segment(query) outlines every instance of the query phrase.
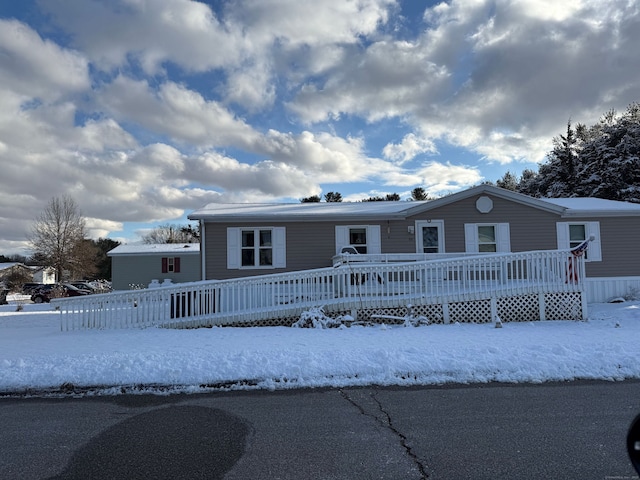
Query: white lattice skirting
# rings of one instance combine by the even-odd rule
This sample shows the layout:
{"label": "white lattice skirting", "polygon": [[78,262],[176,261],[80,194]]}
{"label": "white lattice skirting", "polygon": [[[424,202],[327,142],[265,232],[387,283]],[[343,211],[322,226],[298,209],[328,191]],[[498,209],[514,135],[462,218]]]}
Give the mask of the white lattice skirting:
{"label": "white lattice skirting", "polygon": [[[502,322],[514,322],[548,320],[583,320],[582,299],[582,293],[546,293],[473,301],[438,304],[412,305],[413,315],[426,317],[430,323],[489,323],[495,321],[497,316]],[[359,321],[378,323],[394,323],[393,320],[372,318],[372,316],[388,316],[403,317],[408,314],[407,307],[381,308],[363,309],[355,311],[326,311],[327,316],[336,317],[342,315],[350,315]],[[242,326],[289,326],[300,318],[284,317],[246,323]]]}

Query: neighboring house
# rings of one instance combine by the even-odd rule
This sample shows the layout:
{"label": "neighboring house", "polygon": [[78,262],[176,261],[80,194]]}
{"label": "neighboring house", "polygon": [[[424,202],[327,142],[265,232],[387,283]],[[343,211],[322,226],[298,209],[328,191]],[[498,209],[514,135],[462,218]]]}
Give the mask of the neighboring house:
{"label": "neighboring house", "polygon": [[200,280],[200,243],[178,243],[174,244],[162,244],[120,245],[107,253],[112,262],[112,286],[114,290],[128,290],[134,288],[146,288],[154,280],[161,282],[170,281],[174,283],[190,282]]}
{"label": "neighboring house", "polygon": [[31,267],[33,274],[33,281],[36,282],[46,284],[51,284],[56,283],[56,272],[54,268],[48,267]]}
{"label": "neighboring house", "polygon": [[489,185],[482,185],[432,201],[270,204],[210,204],[190,214],[187,218],[200,221],[202,251],[199,277],[203,279],[223,279],[331,266],[331,258],[348,244],[361,253],[480,253],[562,249],[568,249],[593,236],[586,258],[586,273],[590,281],[599,280],[598,287],[588,292],[589,301],[605,301],[607,297],[622,295],[633,285],[640,287],[640,254],[636,242],[640,235],[640,204],[588,198],[538,199]]}

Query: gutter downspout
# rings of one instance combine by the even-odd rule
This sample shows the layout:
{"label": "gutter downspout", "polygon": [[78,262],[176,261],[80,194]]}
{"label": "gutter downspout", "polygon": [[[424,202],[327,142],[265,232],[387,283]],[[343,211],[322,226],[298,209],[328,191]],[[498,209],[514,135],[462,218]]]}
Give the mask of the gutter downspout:
{"label": "gutter downspout", "polygon": [[205,233],[205,222],[202,218],[199,222],[200,230],[200,245],[201,267],[201,281],[206,280],[206,251],[205,247],[206,243],[205,238],[206,240]]}

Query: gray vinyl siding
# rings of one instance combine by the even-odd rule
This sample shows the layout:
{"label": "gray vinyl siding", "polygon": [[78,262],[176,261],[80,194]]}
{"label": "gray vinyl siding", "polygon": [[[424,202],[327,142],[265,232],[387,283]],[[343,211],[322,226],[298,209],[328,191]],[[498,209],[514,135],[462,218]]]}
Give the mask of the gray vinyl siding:
{"label": "gray vinyl siding", "polygon": [[[112,285],[114,290],[130,290],[132,285],[140,285],[146,288],[152,279],[156,279],[161,282],[165,279],[170,279],[174,283],[180,283],[200,280],[200,254],[178,255],[168,253],[160,255],[115,255],[111,257],[112,265]],[[162,273],[162,257],[180,257],[180,273]]]}
{"label": "gray vinyl siding", "polygon": [[[266,222],[259,224],[254,223],[248,224],[239,223],[219,224],[205,223],[206,255],[206,279],[224,279],[293,271],[331,266],[331,259],[335,252],[335,224],[330,222],[306,222],[298,223]],[[262,269],[227,269],[227,228],[232,227],[248,228],[261,227],[281,227],[286,227],[286,268]]]}
{"label": "gray vinyl siding", "polygon": [[579,218],[563,219],[559,221],[579,222],[584,221],[600,221],[600,235],[602,255],[602,262],[586,262],[586,272],[588,277],[640,276],[640,250],[638,250],[638,238],[640,238],[640,217],[607,217],[605,218]]}
{"label": "gray vinyl siding", "polygon": [[422,220],[433,219],[444,220],[445,226],[445,251],[449,253],[465,251],[464,223],[506,223],[510,224],[511,252],[557,249],[556,221],[562,221],[558,215],[485,194],[493,200],[493,208],[490,213],[483,214],[477,210],[475,204],[478,196],[462,200],[425,213],[412,218],[411,224],[416,220]]}
{"label": "gray vinyl siding", "polygon": [[[444,220],[444,248],[446,253],[465,252],[464,223],[508,223],[510,227],[510,246],[512,252],[558,249],[556,222],[575,222],[600,221],[602,262],[587,262],[587,275],[591,277],[640,276],[640,255],[636,249],[636,239],[640,237],[640,217],[564,218],[558,214],[506,199],[483,193],[418,214],[404,220],[359,221],[275,222],[270,221],[246,223],[205,223],[206,279],[223,279],[326,267],[331,266],[331,259],[335,252],[335,225],[380,225],[381,253],[416,253],[416,238],[407,230],[418,220]],[[226,233],[228,227],[286,227],[286,269],[227,269],[227,258]],[[480,213],[476,208],[476,200],[481,196],[489,196],[493,202],[493,209],[488,213]]]}

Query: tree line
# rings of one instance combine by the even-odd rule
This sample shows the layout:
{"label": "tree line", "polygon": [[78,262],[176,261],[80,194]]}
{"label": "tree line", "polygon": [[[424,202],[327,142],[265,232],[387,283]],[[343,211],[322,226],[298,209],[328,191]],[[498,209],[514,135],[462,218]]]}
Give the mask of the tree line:
{"label": "tree line", "polygon": [[[362,202],[379,201],[401,201],[401,196],[397,193],[391,193],[384,196],[374,196],[361,199]],[[420,200],[428,200],[432,199],[428,195],[423,187],[415,187],[411,193],[411,200],[419,201]],[[341,193],[337,192],[329,192],[323,196],[325,202],[342,202],[343,199]],[[311,196],[300,199],[300,203],[317,203],[322,201],[322,198],[318,195]]]}
{"label": "tree line", "polygon": [[508,172],[496,182],[497,186],[535,197],[590,197],[640,203],[640,104],[632,103],[621,115],[612,110],[603,115],[598,123],[588,127],[583,124],[572,125],[571,120],[567,122],[566,132],[553,138],[553,148],[547,155],[546,161],[539,165],[538,171],[524,170],[520,178]]}

